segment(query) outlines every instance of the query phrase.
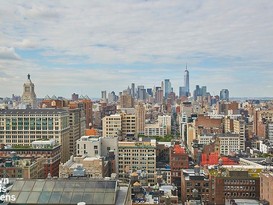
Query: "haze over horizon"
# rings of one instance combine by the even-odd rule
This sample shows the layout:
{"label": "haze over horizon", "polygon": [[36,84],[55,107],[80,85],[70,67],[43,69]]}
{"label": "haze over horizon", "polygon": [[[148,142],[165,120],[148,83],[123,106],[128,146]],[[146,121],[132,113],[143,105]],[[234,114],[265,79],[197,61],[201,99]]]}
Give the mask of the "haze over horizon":
{"label": "haze over horizon", "polygon": [[99,98],[102,90],[119,92],[125,89],[133,82],[137,85],[143,85],[147,87],[159,86],[164,79],[170,79],[174,91],[177,95],[179,87],[184,85],[184,71],[187,63],[190,74],[190,90],[192,94],[196,85],[206,86],[211,95],[219,95],[219,91],[224,88],[229,89],[230,97],[273,97],[273,22],[272,1],[225,0],[220,2],[210,1],[165,1],[161,0],[99,1],[80,0],[76,1],[67,0],[59,1],[11,1],[0,1],[0,97],[15,95],[22,95],[24,83],[29,72],[32,81],[35,85],[35,92],[39,98],[49,95],[71,97],[72,92]]}

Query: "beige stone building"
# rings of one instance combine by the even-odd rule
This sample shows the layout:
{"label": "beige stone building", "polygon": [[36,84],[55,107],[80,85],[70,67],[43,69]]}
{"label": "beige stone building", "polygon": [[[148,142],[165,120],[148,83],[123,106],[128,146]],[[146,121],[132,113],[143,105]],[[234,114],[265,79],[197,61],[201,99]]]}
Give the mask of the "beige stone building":
{"label": "beige stone building", "polygon": [[119,177],[121,180],[125,180],[127,178],[128,174],[138,170],[142,172],[142,178],[143,176],[146,180],[146,184],[154,185],[156,182],[156,140],[151,139],[145,140],[140,138],[140,140],[138,141],[132,142],[128,142],[122,141],[118,142],[119,168],[118,166],[119,172]]}
{"label": "beige stone building", "polygon": [[267,171],[269,172],[264,172],[260,173],[260,200],[261,200],[269,202],[269,204],[273,204],[273,172],[271,172]]}
{"label": "beige stone building", "polygon": [[69,115],[69,128],[70,126],[69,133],[69,155],[76,155],[76,142],[85,132],[85,115],[84,110],[83,110],[79,108],[70,109],[68,108],[64,108],[68,111]]}
{"label": "beige stone building", "polygon": [[145,124],[145,130],[144,135],[147,136],[163,136],[167,135],[167,127],[165,126],[160,125],[159,123],[154,123],[156,124]]}
{"label": "beige stone building", "polygon": [[115,137],[121,134],[121,125],[122,127],[121,120],[121,115],[119,114],[114,114],[116,115],[105,116],[102,120],[103,133],[103,137]]}
{"label": "beige stone building", "polygon": [[135,136],[136,130],[136,119],[135,114],[131,114],[121,113],[122,114],[117,114],[104,117],[103,120],[103,137],[115,137],[120,135],[124,138],[127,137],[131,137]]}
{"label": "beige stone building", "polygon": [[171,134],[171,116],[167,115],[161,115],[163,116],[158,116],[158,122],[160,126],[165,127],[166,127],[167,131],[167,134]]}
{"label": "beige stone building", "polygon": [[237,119],[239,120],[235,120],[233,121],[234,125],[234,133],[239,134],[240,142],[240,150],[245,150],[245,146],[246,136],[245,138],[246,132],[246,125],[244,120],[243,120]]}
{"label": "beige stone building", "polygon": [[122,113],[121,116],[122,122],[121,120],[122,125],[121,130],[123,138],[124,137],[134,137],[136,133],[136,118],[135,114],[130,114]]}
{"label": "beige stone building", "polygon": [[135,110],[136,120],[136,134],[144,134],[145,128],[145,119],[146,111],[145,107],[143,103],[138,103],[135,108],[136,112]]}
{"label": "beige stone building", "polygon": [[132,96],[127,93],[123,93],[120,97],[120,107],[123,108],[133,108],[134,106],[134,100]]}
{"label": "beige stone building", "polygon": [[11,145],[17,145],[27,147],[31,146],[32,142],[37,140],[54,139],[56,140],[56,143],[61,145],[61,161],[64,162],[68,160],[70,156],[69,149],[69,116],[68,112],[62,109],[14,109],[10,110],[0,110],[0,143]]}

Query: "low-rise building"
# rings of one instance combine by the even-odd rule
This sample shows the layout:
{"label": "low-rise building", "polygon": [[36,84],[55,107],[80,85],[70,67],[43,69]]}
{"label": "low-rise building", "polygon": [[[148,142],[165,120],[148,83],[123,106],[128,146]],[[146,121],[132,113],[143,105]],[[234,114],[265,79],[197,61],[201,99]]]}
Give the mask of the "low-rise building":
{"label": "low-rise building", "polygon": [[59,166],[61,158],[61,145],[57,144],[55,140],[53,139],[49,139],[51,140],[45,140],[33,141],[30,146],[24,146],[16,145],[12,146],[6,145],[7,146],[3,145],[2,146],[0,150],[0,157],[7,158],[12,156],[16,156],[22,159],[36,159],[42,157],[46,159],[43,166],[44,166],[44,177],[42,178],[46,178],[50,173],[50,176],[58,176],[59,174]]}
{"label": "low-rise building", "polygon": [[209,177],[197,164],[193,169],[186,169],[182,170],[181,183],[181,197],[182,203],[187,203],[192,200],[201,200],[206,203],[211,202],[211,198],[210,191],[211,185]]}
{"label": "low-rise building", "polygon": [[151,136],[163,136],[167,135],[167,127],[159,124],[160,123],[156,123],[154,124],[145,124],[145,128],[144,135],[148,137]]}
{"label": "low-rise building", "polygon": [[94,136],[90,135],[92,136],[83,136],[78,140],[77,141],[77,156],[100,157],[104,157],[106,162],[110,160],[112,173],[117,173],[118,175],[118,138],[116,137],[102,137]]}
{"label": "low-rise building", "polygon": [[87,157],[83,156],[79,157],[75,157],[71,156],[71,158],[65,163],[61,163],[59,169],[59,177],[62,178],[80,177],[97,178],[101,178],[108,177],[110,176],[109,169],[109,163],[102,158],[94,157]]}
{"label": "low-rise building", "polygon": [[220,142],[219,146],[219,150],[220,154],[225,155],[225,156],[235,154],[236,151],[240,150],[240,144],[241,142],[239,134],[223,133],[222,134],[210,135],[205,135],[199,136],[199,144],[209,145],[212,140],[215,140],[215,138],[219,138],[219,142]]}
{"label": "low-rise building", "polygon": [[20,159],[16,157],[12,157],[14,158],[1,159],[0,166],[0,178],[14,178],[35,179],[40,179],[44,178],[44,164],[46,160],[43,158],[38,158],[34,160],[28,159]]}

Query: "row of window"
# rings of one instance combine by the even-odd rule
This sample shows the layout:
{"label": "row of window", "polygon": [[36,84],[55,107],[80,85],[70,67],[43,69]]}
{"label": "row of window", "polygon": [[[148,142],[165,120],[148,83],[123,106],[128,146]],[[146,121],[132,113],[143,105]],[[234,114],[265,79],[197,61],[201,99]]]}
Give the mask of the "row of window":
{"label": "row of window", "polygon": [[[118,162],[122,165],[122,164],[126,164],[124,165],[128,164],[126,165],[133,164],[147,165],[149,166],[147,167],[152,167],[150,168],[154,167],[154,164],[156,163],[152,162],[146,163],[146,162],[132,161],[126,161],[123,163],[122,161]],[[151,166],[148,165],[153,165]]]}
{"label": "row of window", "polygon": [[229,180],[224,180],[224,183],[227,184],[240,184],[238,183],[243,184],[255,184],[255,180],[240,180],[233,179]]}
{"label": "row of window", "polygon": [[[206,193],[204,192],[208,193],[209,191],[209,189],[207,188],[205,189],[198,189],[198,192],[201,193]],[[192,191],[192,189],[187,188],[187,193],[193,192]]]}
{"label": "row of window", "polygon": [[241,191],[255,191],[255,186],[225,186],[224,189],[226,191],[231,190],[234,191],[232,190],[236,191],[234,190]]}
{"label": "row of window", "polygon": [[45,137],[43,138],[49,138],[47,139],[53,138],[53,135],[46,135],[42,136],[32,135],[21,135],[15,136],[17,135],[13,136],[15,135],[7,135],[6,137],[2,136],[0,136],[0,138],[4,138],[8,139],[12,138],[13,139],[29,139],[31,138],[32,139]]}
{"label": "row of window", "polygon": [[153,152],[156,150],[154,149],[122,149],[122,148],[121,146],[119,151],[122,152]]}
{"label": "row of window", "polygon": [[196,183],[192,182],[188,182],[186,183],[187,187],[192,187],[193,186],[198,187],[202,186],[207,187],[209,186],[209,183],[207,182],[203,183],[197,182]]}
{"label": "row of window", "polygon": [[226,192],[223,194],[227,197],[250,197],[255,198],[256,196],[256,194],[255,193],[251,193],[245,192],[247,193],[235,192]]}
{"label": "row of window", "polygon": [[140,153],[142,154],[135,153],[130,154],[132,153],[123,153],[124,156],[143,156],[148,157],[149,156],[153,157],[154,155],[154,151],[152,154],[148,154],[144,153],[146,154]]}

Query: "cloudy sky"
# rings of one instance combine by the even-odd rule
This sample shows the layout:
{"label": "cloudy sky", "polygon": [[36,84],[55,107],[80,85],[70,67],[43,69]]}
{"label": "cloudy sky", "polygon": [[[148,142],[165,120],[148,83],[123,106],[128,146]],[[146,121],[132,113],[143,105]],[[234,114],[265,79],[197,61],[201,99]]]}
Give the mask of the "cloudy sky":
{"label": "cloudy sky", "polygon": [[54,95],[68,97],[74,92],[92,97],[100,97],[101,90],[120,92],[133,82],[137,85],[144,85],[148,87],[159,86],[162,80],[166,78],[170,79],[175,92],[178,93],[179,86],[183,86],[184,81],[183,76],[186,63],[190,73],[190,88],[192,92],[196,84],[205,85],[212,95],[218,94],[221,89],[226,88],[230,90],[230,95],[235,97],[250,96],[273,96],[273,0],[266,0],[228,0],[224,1],[152,0],[75,0],[13,1],[0,1],[0,96],[22,95],[23,85],[29,72],[38,97],[50,96]]}

